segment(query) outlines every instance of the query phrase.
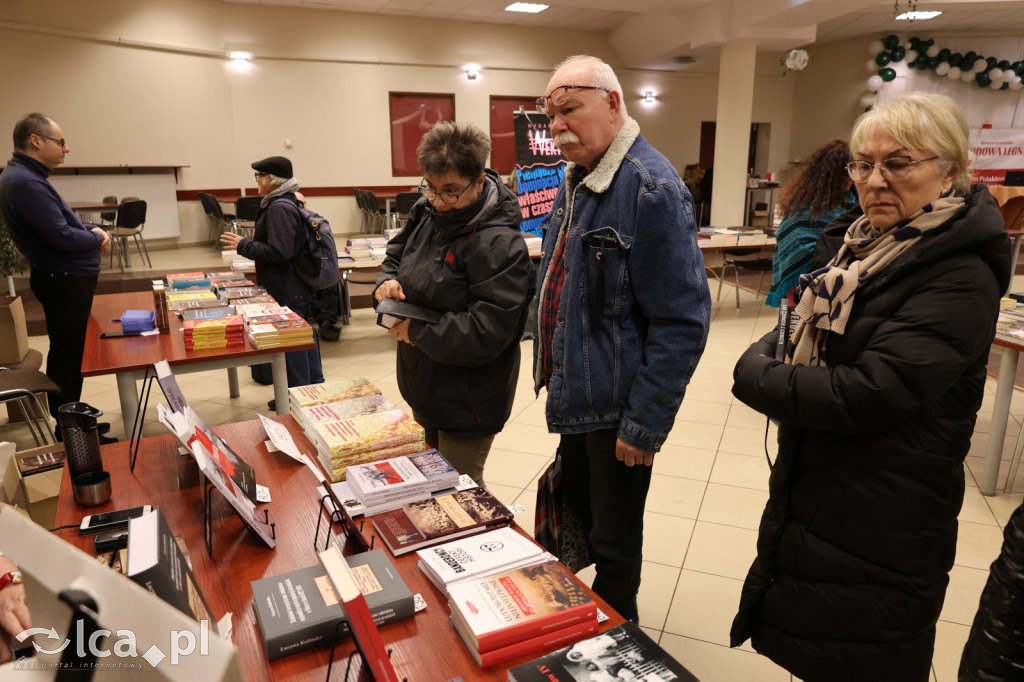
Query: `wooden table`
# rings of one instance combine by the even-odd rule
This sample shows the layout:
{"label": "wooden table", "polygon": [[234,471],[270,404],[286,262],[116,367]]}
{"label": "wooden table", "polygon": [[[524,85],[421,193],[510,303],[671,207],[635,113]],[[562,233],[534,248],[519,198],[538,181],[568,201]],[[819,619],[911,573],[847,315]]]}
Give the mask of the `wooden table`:
{"label": "wooden table", "polygon": [[119,205],[99,202],[68,202],[68,206],[81,217],[87,214],[106,212],[116,212]]}
{"label": "wooden table", "polygon": [[[284,351],[277,349],[257,349],[247,337],[243,347],[186,351],[179,320],[172,314],[169,334],[100,339],[101,332],[121,332],[121,323],[115,322],[125,310],[154,310],[153,294],[146,292],[95,295],[87,327],[85,347],[82,360],[82,373],[85,377],[115,374],[126,437],[131,434],[139,404],[137,381],[143,380],[147,367],[165,358],[177,374],[228,368],[230,397],[239,397],[238,367],[269,360],[272,366],[277,414],[288,413],[287,380]],[[287,351],[314,349],[316,344],[288,347]]]}
{"label": "wooden table", "polygon": [[[216,620],[229,611],[233,613],[233,637],[246,679],[325,679],[330,647],[310,650],[268,663],[255,619],[250,581],[317,564],[313,537],[319,511],[316,479],[309,469],[280,453],[267,453],[264,430],[258,421],[222,425],[213,429],[255,468],[258,481],[270,488],[269,520],[275,524],[277,548],[268,550],[253,537],[223,498],[215,491],[213,502],[213,560],[208,556],[203,542],[201,491],[197,482],[197,468],[192,457],[177,455],[177,441],[168,435],[143,439],[134,475],[128,469],[128,444],[124,442],[101,447],[104,469],[111,473],[113,495],[110,501],[98,507],[79,507],[74,500],[68,474],[63,477],[55,526],[76,523],[87,514],[147,504],[158,506],[173,532],[182,536],[189,551],[193,572]],[[399,676],[414,682],[433,682],[453,679],[505,681],[505,665],[481,671],[448,620],[447,602],[416,566],[416,553],[391,558],[410,589],[424,598],[428,607],[413,617],[380,628]],[[291,416],[275,418],[288,427],[301,452],[315,452]],[[74,528],[58,532],[67,541],[95,555],[92,537],[80,537]],[[601,609],[611,617],[601,626],[602,632],[624,621],[603,600],[595,597]],[[342,662],[355,647],[350,639],[341,641],[335,659]],[[516,666],[541,654],[534,654],[508,664]],[[365,536],[373,537],[372,525],[365,524]],[[384,547],[377,538],[374,547]]]}

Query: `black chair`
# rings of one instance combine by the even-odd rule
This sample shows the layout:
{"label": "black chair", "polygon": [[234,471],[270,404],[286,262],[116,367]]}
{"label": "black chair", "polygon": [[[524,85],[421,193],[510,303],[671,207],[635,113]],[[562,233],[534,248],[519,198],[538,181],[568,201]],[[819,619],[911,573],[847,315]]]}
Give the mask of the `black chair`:
{"label": "black chair", "polygon": [[235,219],[238,230],[248,230],[250,235],[254,230],[256,217],[260,207],[263,197],[257,196],[245,196],[238,199],[235,203]]}
{"label": "black chair", "polygon": [[102,200],[102,204],[110,204],[113,210],[109,212],[104,212],[100,213],[101,225],[110,225],[114,223],[116,219],[116,209],[118,202],[116,195],[107,195]]}
{"label": "black chair", "polygon": [[40,370],[42,363],[42,353],[32,348],[21,362],[0,367],[0,403],[14,403],[18,405],[24,420],[37,446],[47,445],[57,441],[49,421],[49,416],[42,400],[46,391],[59,391],[59,387]]}
{"label": "black chair", "polygon": [[209,239],[210,243],[214,243],[221,232],[226,230],[233,232],[237,232],[236,216],[232,214],[224,214],[218,199],[214,195],[199,192],[199,195],[202,206],[207,215],[211,220]]}
{"label": "black chair", "polygon": [[151,270],[152,265],[142,233],[145,225],[147,210],[147,202],[140,200],[123,201],[118,208],[115,224],[112,228],[108,229],[112,242],[110,266],[116,251],[122,273],[125,269],[125,265],[129,263],[125,251],[127,238],[132,237],[135,241],[140,258],[144,256]]}
{"label": "black chair", "polygon": [[744,270],[760,273],[755,298],[759,297],[765,273],[772,273],[772,257],[760,257],[761,248],[755,247],[748,249],[739,249],[723,252],[723,261],[716,301],[720,298],[726,267],[733,266],[736,294],[736,307],[740,308],[739,283],[739,271]]}
{"label": "black chair", "polygon": [[408,219],[408,215],[412,207],[420,197],[422,195],[417,191],[411,192],[402,192],[397,194],[395,200],[395,214],[396,218],[395,223],[396,227],[404,227]]}
{"label": "black chair", "polygon": [[387,219],[384,210],[379,207],[379,203],[376,196],[372,191],[366,190],[355,190],[361,199],[356,199],[362,201],[361,207],[367,219],[364,225],[367,232],[374,233],[378,232],[378,225],[382,232]]}

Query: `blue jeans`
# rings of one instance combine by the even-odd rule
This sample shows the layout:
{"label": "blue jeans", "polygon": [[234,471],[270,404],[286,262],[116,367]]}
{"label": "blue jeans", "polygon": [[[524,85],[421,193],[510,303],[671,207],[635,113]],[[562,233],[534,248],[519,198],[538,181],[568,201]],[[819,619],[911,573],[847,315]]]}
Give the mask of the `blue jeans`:
{"label": "blue jeans", "polygon": [[[285,352],[285,358],[288,388],[324,382],[320,353],[318,335],[314,327],[313,336],[316,348],[308,350]],[[291,299],[282,305],[286,305],[310,323],[310,313],[311,301],[307,299]]]}

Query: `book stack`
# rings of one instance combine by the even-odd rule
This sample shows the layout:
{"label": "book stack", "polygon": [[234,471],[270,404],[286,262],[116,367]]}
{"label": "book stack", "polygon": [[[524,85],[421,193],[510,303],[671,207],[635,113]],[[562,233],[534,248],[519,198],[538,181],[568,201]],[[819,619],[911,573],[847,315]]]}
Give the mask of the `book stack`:
{"label": "book stack", "polygon": [[452,621],[477,663],[483,667],[489,667],[534,652],[549,651],[578,641],[598,632],[598,618],[596,604],[569,570],[558,561],[547,561],[513,569],[489,576],[458,581],[449,585],[449,603]]}
{"label": "book stack", "polygon": [[1011,309],[1007,310],[1000,310],[997,320],[996,334],[1006,336],[1018,341],[1024,338],[1024,310]]}
{"label": "book stack", "polygon": [[171,273],[166,276],[167,289],[171,291],[175,291],[195,289],[204,290],[209,289],[210,285],[210,280],[204,273],[197,271],[195,272],[175,273]]}
{"label": "book stack", "polygon": [[457,539],[417,551],[418,567],[441,593],[448,595],[448,585],[471,578],[480,578],[516,568],[556,559],[541,547],[511,527],[503,527],[476,535]]}
{"label": "book stack", "polygon": [[267,315],[285,314],[291,312],[291,309],[285,306],[280,306],[275,303],[242,303],[245,299],[237,299],[234,303],[237,312],[247,319]]}
{"label": "book stack", "polygon": [[290,404],[290,411],[292,415],[309,438],[313,432],[317,424],[345,419],[360,415],[396,409],[395,405],[379,394],[371,394],[328,403],[311,405],[306,407],[297,407],[294,403]]}
{"label": "book stack", "polygon": [[270,294],[261,294],[259,295],[232,300],[232,304],[237,305],[251,305],[276,306],[277,302]]}
{"label": "book stack", "polygon": [[346,470],[346,479],[355,495],[364,506],[364,514],[368,516],[400,508],[407,503],[422,501],[443,490],[453,492],[459,478],[459,473],[435,448],[423,452],[361,464],[349,465]]}
{"label": "book stack", "polygon": [[[251,582],[255,614],[269,661],[312,648],[331,644],[338,624],[346,619],[347,614],[327,576],[324,567],[320,564]],[[375,625],[379,627],[414,615],[414,597],[383,549],[377,549],[345,557],[365,598]],[[339,632],[339,636],[347,638],[351,634],[346,624]]]}
{"label": "book stack", "polygon": [[235,316],[237,313],[233,306],[228,305],[214,308],[191,308],[178,311],[183,320],[195,320],[214,319]]}
{"label": "book stack", "polygon": [[741,246],[754,245],[766,245],[767,243],[768,237],[763,230],[743,230],[738,236],[737,245]]}
{"label": "book stack", "polygon": [[230,289],[245,287],[253,287],[257,285],[252,281],[246,278],[239,272],[236,278],[228,279],[219,279],[215,282],[211,277],[211,287],[220,297],[224,297],[223,292]]}
{"label": "book stack", "polygon": [[261,314],[251,314],[245,315],[245,322],[246,334],[254,345],[260,349],[312,344],[314,340],[312,327],[300,315],[286,308],[282,312]]}
{"label": "book stack", "polygon": [[364,378],[350,378],[338,380],[328,381],[320,384],[289,388],[289,404],[294,416],[299,408],[325,404],[362,396],[380,394],[380,389]]}
{"label": "book stack", "polygon": [[348,466],[424,451],[426,447],[422,427],[399,408],[345,419],[317,424],[314,428],[311,440],[317,448],[319,459],[334,481],[344,480]]}
{"label": "book stack", "polygon": [[709,245],[714,246],[733,246],[737,244],[740,231],[738,230],[726,228],[715,228],[709,238]]}
{"label": "book stack", "polygon": [[243,299],[260,295],[268,294],[265,288],[260,286],[243,286],[224,289],[218,291],[219,298],[226,302],[231,302],[237,299]]}
{"label": "book stack", "polygon": [[418,550],[461,537],[471,535],[509,525],[513,519],[513,514],[506,506],[484,488],[478,487],[438,496],[420,502],[408,503],[400,509],[375,516],[372,521],[378,535],[395,556]]}
{"label": "book stack", "polygon": [[204,288],[198,289],[168,290],[167,295],[168,307],[171,308],[172,304],[187,301],[212,301],[217,302],[217,305],[223,305],[223,303],[219,302],[215,293],[211,291],[208,286]]}
{"label": "book stack", "polygon": [[210,319],[187,319],[183,321],[183,329],[184,345],[187,350],[220,349],[244,345],[244,325],[241,315],[235,315]]}
{"label": "book stack", "polygon": [[253,260],[245,259],[244,257],[240,258],[235,255],[231,261],[231,270],[238,272],[255,272],[255,263]]}
{"label": "book stack", "polygon": [[681,682],[698,682],[696,677],[649,637],[636,623],[628,621],[621,625],[508,670],[507,682],[589,682],[596,679],[619,680],[677,680]]}

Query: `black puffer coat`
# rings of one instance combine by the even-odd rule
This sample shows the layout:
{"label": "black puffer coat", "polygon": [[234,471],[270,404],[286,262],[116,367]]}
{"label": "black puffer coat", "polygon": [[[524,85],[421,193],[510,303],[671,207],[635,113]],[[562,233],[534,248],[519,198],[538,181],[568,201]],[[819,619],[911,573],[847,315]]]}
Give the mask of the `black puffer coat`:
{"label": "black puffer coat", "polygon": [[1004,540],[1000,555],[993,564],[961,660],[958,678],[960,682],[1018,682],[1024,678],[1024,503],[1012,515],[1004,531]]}
{"label": "black puffer coat", "polygon": [[517,198],[489,169],[480,200],[452,215],[438,216],[422,197],[410,211],[407,227],[391,241],[376,286],[390,278],[401,282],[407,302],[444,313],[435,325],[412,320],[408,332],[414,344],[398,343],[397,366],[399,389],[411,408],[439,429],[470,439],[495,434],[502,429],[511,412],[520,365],[520,342],[534,288],[535,271],[524,240],[518,231],[521,214]]}
{"label": "black puffer coat", "polygon": [[[777,459],[770,478],[770,498],[761,521],[755,559],[743,587],[740,606],[730,634],[733,647],[750,638],[755,649],[807,682],[854,680],[914,682],[928,679],[934,635],[956,549],[957,519],[964,493],[964,463],[984,389],[987,359],[1001,296],[1010,278],[1010,250],[1002,218],[986,187],[976,186],[955,218],[925,233],[919,242],[858,288],[845,335],[829,335],[825,367],[785,365],[774,360],[774,332],[748,349],[735,367],[733,393],[746,404],[780,422]],[[836,253],[851,222],[861,214],[858,206],[824,231],[815,252],[815,268],[823,265]]]}

